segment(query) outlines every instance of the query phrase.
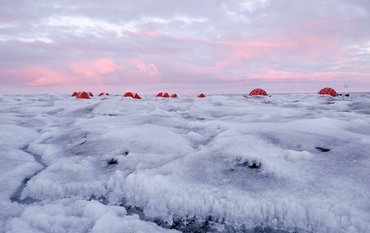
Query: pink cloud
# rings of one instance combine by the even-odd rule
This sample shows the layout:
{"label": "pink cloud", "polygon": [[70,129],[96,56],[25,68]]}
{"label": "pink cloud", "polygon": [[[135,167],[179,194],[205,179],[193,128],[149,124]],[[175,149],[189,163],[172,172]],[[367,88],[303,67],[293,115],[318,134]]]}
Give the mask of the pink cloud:
{"label": "pink cloud", "polygon": [[[282,54],[287,53],[295,53],[299,55],[307,56],[310,58],[320,56],[322,55],[322,49],[338,49],[340,46],[334,37],[327,35],[320,35],[309,32],[297,35],[291,32],[287,32],[285,36],[262,36],[250,39],[240,40],[215,40],[198,38],[175,35],[162,35],[162,38],[173,39],[191,44],[204,44],[209,46],[213,46],[214,49],[223,50],[223,56],[230,59],[251,59],[263,55],[277,55],[278,51]],[[144,34],[136,33],[138,35],[142,35]]]}
{"label": "pink cloud", "polygon": [[125,35],[132,36],[145,37],[154,38],[159,36],[159,33],[158,32],[153,30],[141,31],[134,31],[124,30],[123,33]]}
{"label": "pink cloud", "polygon": [[102,58],[94,61],[94,67],[96,68],[97,72],[101,74],[108,73],[112,72],[118,68],[118,64],[117,66],[111,59],[107,58]]}
{"label": "pink cloud", "polygon": [[[233,69],[237,69],[243,71],[254,71],[257,67],[250,67],[254,70],[248,70],[248,62],[256,62],[273,65],[280,61],[286,61],[286,58],[295,57],[296,61],[313,61],[318,63],[325,62],[341,62],[349,56],[350,52],[347,48],[342,46],[336,38],[330,35],[320,35],[309,32],[298,34],[292,33],[282,36],[261,36],[253,39],[237,40],[213,40],[174,35],[163,35],[162,38],[178,39],[179,43],[184,42],[189,45],[199,44],[207,47],[214,51],[213,59],[216,61],[211,65],[203,66],[199,63],[179,64],[184,68],[184,72],[199,74],[210,74],[221,73]],[[293,67],[294,63],[290,62]]]}
{"label": "pink cloud", "polygon": [[74,78],[67,74],[57,70],[45,67],[39,66],[30,66],[32,67],[27,67],[16,70],[12,70],[8,72],[13,77],[15,82],[22,85],[37,86],[46,86],[64,84],[71,84]]}
{"label": "pink cloud", "polygon": [[66,84],[67,81],[68,83],[68,75],[66,78],[66,75],[58,71],[47,68],[41,67],[36,67],[30,71],[30,75],[34,77],[35,77],[34,82],[30,84],[35,85],[49,85],[62,84]]}
{"label": "pink cloud", "polygon": [[152,63],[147,64],[142,61],[138,59],[133,59],[131,62],[139,71],[145,75],[154,76],[158,75],[159,71],[157,67],[157,66]]}
{"label": "pink cloud", "polygon": [[255,58],[264,56],[268,58],[272,58],[283,57],[287,54],[294,55],[311,59],[317,57],[327,57],[333,54],[325,54],[324,47],[326,51],[331,51],[335,50],[339,47],[336,42],[336,41],[329,37],[306,35],[301,37],[264,37],[241,41],[219,41],[218,44],[224,47],[224,56],[237,60],[250,60]]}
{"label": "pink cloud", "polygon": [[96,76],[95,75],[97,74],[95,70],[93,70],[85,63],[75,63],[70,66],[70,67],[73,73],[86,77]]}
{"label": "pink cloud", "polygon": [[5,23],[10,21],[13,19],[10,17],[0,15],[0,23]]}
{"label": "pink cloud", "polygon": [[133,79],[138,78],[138,79],[142,76],[154,76],[158,75],[159,71],[156,65],[152,63],[146,63],[138,59],[132,59],[129,63],[125,64],[119,64],[115,63],[112,59],[108,58],[101,58],[97,59],[84,61],[77,61],[73,62],[69,65],[70,69],[75,75],[80,76],[87,78],[92,81],[99,83],[105,81],[100,76],[111,73],[116,73],[113,75],[126,77],[126,79]]}
{"label": "pink cloud", "polygon": [[119,67],[112,59],[108,58],[102,58],[98,59],[85,61],[76,61],[70,64],[70,67],[71,71],[77,75],[80,75],[84,77],[92,77],[108,73],[114,72]]}
{"label": "pink cloud", "polygon": [[101,58],[97,59],[69,62],[64,67],[54,68],[43,66],[27,66],[18,69],[6,68],[2,68],[3,74],[13,78],[6,83],[28,86],[60,86],[72,86],[77,87],[119,84],[129,84],[157,83],[161,82],[159,75],[159,70],[155,64],[151,63],[146,63],[138,59],[132,59],[125,64],[118,64],[109,58]]}
{"label": "pink cloud", "polygon": [[13,78],[9,82],[27,86],[53,86],[57,85],[61,86],[76,85],[82,86],[88,84],[88,85],[95,84],[103,84],[104,80],[100,76],[112,72],[113,72],[119,68],[121,68],[108,58],[102,58],[89,61],[80,61],[71,63],[66,67],[54,68],[37,65],[25,66],[18,69],[11,69],[3,68],[3,70],[8,76]]}

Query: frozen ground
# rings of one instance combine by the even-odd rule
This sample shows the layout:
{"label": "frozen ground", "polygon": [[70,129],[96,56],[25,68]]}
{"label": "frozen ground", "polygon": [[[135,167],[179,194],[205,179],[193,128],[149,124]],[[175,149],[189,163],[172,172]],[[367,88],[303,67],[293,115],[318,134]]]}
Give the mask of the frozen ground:
{"label": "frozen ground", "polygon": [[141,100],[127,99],[117,96],[79,100],[66,96],[52,95],[30,96],[0,96],[0,232],[173,232],[177,230],[185,232],[275,232],[370,233],[370,94],[353,94],[349,97],[332,97],[293,94],[289,95],[275,95],[269,98],[247,98],[240,96],[210,96],[204,99],[185,97],[174,99],[157,99],[153,97],[145,97]]}

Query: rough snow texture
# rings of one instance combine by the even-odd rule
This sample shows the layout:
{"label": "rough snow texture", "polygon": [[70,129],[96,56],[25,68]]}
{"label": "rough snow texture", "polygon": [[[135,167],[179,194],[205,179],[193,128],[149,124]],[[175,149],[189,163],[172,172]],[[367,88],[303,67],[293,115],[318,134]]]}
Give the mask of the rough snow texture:
{"label": "rough snow texture", "polygon": [[193,216],[194,221],[211,218],[218,226],[206,231],[220,232],[233,230],[249,232],[257,227],[288,231],[332,233],[349,232],[370,232],[370,94],[353,94],[349,97],[335,97],[293,94],[268,97],[209,96],[205,99],[186,97],[175,99],[160,99],[153,97],[145,97],[141,100],[123,98],[119,96],[97,97],[87,100],[80,100],[70,97],[53,95],[31,96],[0,96],[0,232],[167,232],[176,227],[175,221]]}

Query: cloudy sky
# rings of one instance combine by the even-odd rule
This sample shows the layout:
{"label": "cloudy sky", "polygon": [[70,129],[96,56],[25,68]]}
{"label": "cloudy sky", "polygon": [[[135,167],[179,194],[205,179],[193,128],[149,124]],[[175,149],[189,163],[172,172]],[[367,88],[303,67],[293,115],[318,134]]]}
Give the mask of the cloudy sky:
{"label": "cloudy sky", "polygon": [[366,0],[181,0],[78,0],[0,0],[0,92],[7,93],[70,92],[76,90],[105,91],[120,93],[129,89],[145,94],[165,90],[187,94],[203,91],[207,93],[246,93],[255,87],[262,87],[273,93],[284,92],[317,92],[320,87],[331,86],[340,91],[370,91],[370,1]]}

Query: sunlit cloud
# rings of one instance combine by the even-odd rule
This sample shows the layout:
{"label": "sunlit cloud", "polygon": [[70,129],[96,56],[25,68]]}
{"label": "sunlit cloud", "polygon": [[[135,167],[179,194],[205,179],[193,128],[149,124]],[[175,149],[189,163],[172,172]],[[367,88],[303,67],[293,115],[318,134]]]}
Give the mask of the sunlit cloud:
{"label": "sunlit cloud", "polygon": [[155,64],[146,64],[143,62],[137,59],[133,59],[135,60],[132,60],[132,64],[136,66],[136,68],[144,74],[147,75],[151,76],[155,76],[158,75],[159,71]]}
{"label": "sunlit cloud", "polygon": [[118,65],[114,63],[115,62],[108,58],[101,58],[91,61],[79,61],[73,62],[70,66],[71,69],[75,74],[87,77],[95,76],[108,73],[115,71],[118,67]]}

